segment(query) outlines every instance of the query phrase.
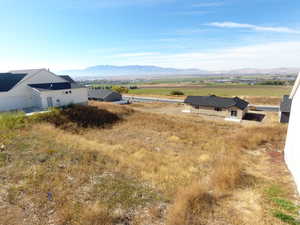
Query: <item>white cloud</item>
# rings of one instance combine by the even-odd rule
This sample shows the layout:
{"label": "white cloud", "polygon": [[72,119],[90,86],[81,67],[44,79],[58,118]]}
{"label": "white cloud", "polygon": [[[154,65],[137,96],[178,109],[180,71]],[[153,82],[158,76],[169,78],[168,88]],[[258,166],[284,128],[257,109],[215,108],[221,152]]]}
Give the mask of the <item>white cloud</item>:
{"label": "white cloud", "polygon": [[277,42],[233,48],[221,49],[212,51],[200,52],[192,52],[173,54],[164,54],[135,57],[123,57],[122,59],[114,61],[114,64],[123,65],[130,64],[153,65],[170,67],[181,68],[195,68],[211,70],[221,70],[243,68],[262,68],[285,67],[300,67],[299,59],[300,57],[300,41],[296,42]]}
{"label": "white cloud", "polygon": [[207,25],[216,27],[225,28],[241,28],[253,30],[258,31],[266,31],[282,33],[289,33],[300,34],[300,30],[298,30],[286,27],[277,27],[263,26],[259,26],[250,24],[246,24],[231,22],[211,22],[213,23],[208,23]]}

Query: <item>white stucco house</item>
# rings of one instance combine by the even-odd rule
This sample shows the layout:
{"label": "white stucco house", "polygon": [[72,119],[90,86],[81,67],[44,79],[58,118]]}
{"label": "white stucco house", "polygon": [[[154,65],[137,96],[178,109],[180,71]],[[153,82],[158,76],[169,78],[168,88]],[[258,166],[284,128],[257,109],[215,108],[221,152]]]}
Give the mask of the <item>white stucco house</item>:
{"label": "white stucco house", "polygon": [[46,109],[50,107],[57,107],[72,104],[86,104],[88,101],[88,92],[87,88],[80,86],[68,76],[59,76],[46,69],[35,69],[31,70],[24,70],[12,71],[5,73],[0,73],[0,111],[22,110],[27,109]]}
{"label": "white stucco house", "polygon": [[291,108],[289,121],[288,130],[284,154],[286,163],[293,176],[298,189],[299,194],[300,192],[300,162],[299,164],[300,156],[300,145],[299,141],[300,133],[300,72],[299,74],[289,97],[292,101],[291,102]]}

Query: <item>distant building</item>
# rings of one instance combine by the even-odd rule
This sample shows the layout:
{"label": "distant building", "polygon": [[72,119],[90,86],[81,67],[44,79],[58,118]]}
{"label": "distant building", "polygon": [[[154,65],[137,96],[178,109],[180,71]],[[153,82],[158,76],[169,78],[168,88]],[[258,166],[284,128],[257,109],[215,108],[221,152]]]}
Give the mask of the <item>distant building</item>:
{"label": "distant building", "polygon": [[208,115],[223,117],[226,119],[234,120],[238,121],[242,120],[242,119],[247,111],[249,103],[237,97],[232,98],[228,98],[220,97],[213,95],[209,96],[188,96],[184,101],[186,108],[183,112],[191,112]]}
{"label": "distant building", "polygon": [[279,114],[281,124],[282,123],[287,123],[289,122],[291,107],[292,103],[292,99],[287,95],[283,96],[283,99],[280,105],[280,109]]}
{"label": "distant building", "polygon": [[122,95],[119,93],[118,92],[106,89],[97,89],[89,88],[88,92],[88,96],[89,100],[93,100],[109,102],[114,102],[121,101],[122,99]]}
{"label": "distant building", "polygon": [[0,73],[0,111],[23,110],[33,110],[46,109],[50,107],[57,107],[72,104],[85,104],[88,102],[87,89],[78,84],[68,76],[59,76],[45,69],[35,69],[33,70],[24,70],[12,71],[5,73]]}

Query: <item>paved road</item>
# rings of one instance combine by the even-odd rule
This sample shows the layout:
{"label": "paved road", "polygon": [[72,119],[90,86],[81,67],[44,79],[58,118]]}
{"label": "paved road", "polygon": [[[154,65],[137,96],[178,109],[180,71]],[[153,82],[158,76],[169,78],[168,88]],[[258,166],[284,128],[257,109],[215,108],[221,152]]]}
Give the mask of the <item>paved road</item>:
{"label": "paved road", "polygon": [[251,106],[255,108],[256,108],[257,111],[264,111],[275,112],[279,112],[279,106],[269,105],[249,105]]}
{"label": "paved road", "polygon": [[[185,100],[175,99],[162,98],[146,97],[142,97],[125,95],[123,97],[124,100],[128,100],[134,102],[157,102],[174,103],[183,103],[184,101]],[[264,111],[275,112],[279,112],[279,106],[269,105],[250,105],[251,107],[256,108],[257,111]]]}
{"label": "paved road", "polygon": [[123,95],[123,99],[125,100],[129,100],[135,102],[158,102],[175,103],[183,103],[184,100],[175,99],[161,98],[147,97],[143,97],[131,96]]}

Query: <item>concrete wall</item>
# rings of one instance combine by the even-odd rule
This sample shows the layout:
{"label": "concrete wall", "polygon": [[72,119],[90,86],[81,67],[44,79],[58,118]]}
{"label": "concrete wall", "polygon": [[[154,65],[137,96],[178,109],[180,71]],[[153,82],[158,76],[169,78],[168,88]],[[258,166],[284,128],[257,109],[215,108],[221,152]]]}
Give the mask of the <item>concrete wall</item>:
{"label": "concrete wall", "polygon": [[300,92],[299,88],[300,82],[300,74],[299,74],[297,79],[293,90],[290,97],[293,99],[292,104],[290,116],[287,136],[285,150],[284,154],[286,163],[293,176],[298,188],[298,192],[300,192],[300,162],[299,164],[300,156],[300,145],[299,141],[300,133]]}

